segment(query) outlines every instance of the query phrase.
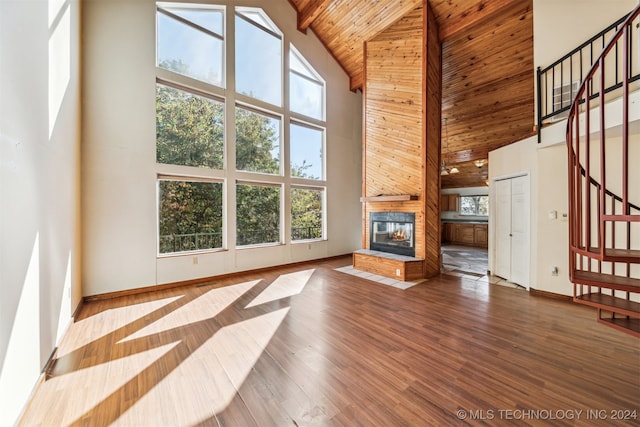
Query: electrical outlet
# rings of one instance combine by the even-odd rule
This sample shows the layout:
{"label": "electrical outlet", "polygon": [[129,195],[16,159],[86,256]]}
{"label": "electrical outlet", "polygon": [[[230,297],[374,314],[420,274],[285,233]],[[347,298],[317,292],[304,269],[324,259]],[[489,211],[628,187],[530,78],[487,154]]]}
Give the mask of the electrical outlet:
{"label": "electrical outlet", "polygon": [[401,273],[400,269],[396,269],[396,276],[400,276],[401,274]]}
{"label": "electrical outlet", "polygon": [[197,265],[198,263],[198,257],[196,256],[194,256],[192,261],[193,263],[193,265]]}

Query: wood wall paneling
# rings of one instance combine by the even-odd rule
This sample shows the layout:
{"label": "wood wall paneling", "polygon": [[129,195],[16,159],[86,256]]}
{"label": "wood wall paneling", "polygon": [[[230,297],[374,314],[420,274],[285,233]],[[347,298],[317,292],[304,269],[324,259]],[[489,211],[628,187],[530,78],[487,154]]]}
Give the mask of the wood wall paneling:
{"label": "wood wall paneling", "polygon": [[423,19],[425,27],[423,42],[426,52],[423,66],[425,86],[423,90],[425,107],[423,112],[425,135],[424,139],[426,147],[424,161],[425,194],[424,198],[425,214],[425,251],[424,275],[428,277],[439,274],[442,262],[440,247],[441,226],[439,201],[440,203],[440,191],[441,127],[442,117],[441,113],[442,97],[442,53],[438,26],[431,6],[427,2],[423,12]]}
{"label": "wood wall paneling", "polygon": [[[428,4],[437,25],[443,53],[442,82],[442,114],[449,119],[449,147],[444,151],[451,154],[451,163],[487,158],[487,152],[533,135],[535,121],[534,100],[533,35],[533,0],[428,0],[339,0],[289,0],[298,12],[299,27],[311,28],[348,74],[351,90],[365,89],[364,44],[393,27],[400,36],[396,41],[402,43],[403,22],[397,21],[416,8]],[[379,88],[392,88],[399,92],[412,83],[411,78],[405,80],[405,68],[381,55],[378,63],[393,72],[389,79],[377,81]],[[405,106],[399,103],[394,111],[401,114]],[[407,129],[413,128],[411,116],[407,116]],[[377,108],[372,97],[370,108]],[[388,38],[391,50],[394,41]],[[379,101],[394,102],[382,97]],[[481,180],[476,180],[476,185],[482,185]],[[409,98],[404,102],[415,101]]]}
{"label": "wood wall paneling", "polygon": [[517,1],[510,7],[498,7],[499,11],[491,15],[491,19],[482,20],[443,42],[443,116],[448,118],[448,142],[444,154],[466,151],[466,160],[487,158],[487,152],[531,135],[535,119],[534,99],[533,34],[532,1]]}
{"label": "wood wall paneling", "polygon": [[366,56],[364,92],[363,195],[366,199],[382,194],[389,195],[406,194],[419,195],[418,200],[399,202],[387,202],[365,201],[363,209],[363,247],[367,249],[369,240],[369,213],[374,212],[411,212],[416,214],[416,257],[425,259],[422,275],[438,274],[440,270],[439,164],[440,158],[441,53],[437,35],[437,24],[426,8],[418,7],[366,43],[364,51]]}

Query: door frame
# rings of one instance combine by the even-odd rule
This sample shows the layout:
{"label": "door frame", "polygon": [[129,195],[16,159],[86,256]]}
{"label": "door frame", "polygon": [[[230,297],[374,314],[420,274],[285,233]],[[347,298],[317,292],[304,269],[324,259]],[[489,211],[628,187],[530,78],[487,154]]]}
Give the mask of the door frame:
{"label": "door frame", "polygon": [[526,238],[528,243],[527,259],[528,271],[526,283],[518,283],[529,291],[530,285],[532,268],[531,267],[531,175],[529,171],[522,171],[498,176],[490,178],[489,193],[489,240],[488,267],[491,274],[494,274],[496,265],[497,249],[497,229],[495,221],[496,215],[495,216],[497,203],[496,196],[496,182],[511,179],[522,177],[526,177],[527,201],[527,205],[528,209],[527,218],[528,223],[526,227],[527,234]]}

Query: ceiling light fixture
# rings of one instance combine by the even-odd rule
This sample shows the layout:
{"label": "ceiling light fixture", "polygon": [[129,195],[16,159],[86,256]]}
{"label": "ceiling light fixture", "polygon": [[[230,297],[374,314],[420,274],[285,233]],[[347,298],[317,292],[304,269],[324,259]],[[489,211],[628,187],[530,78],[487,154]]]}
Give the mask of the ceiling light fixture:
{"label": "ceiling light fixture", "polygon": [[[450,169],[447,169],[447,166],[445,160],[443,159],[441,164],[440,175],[442,176],[446,176],[446,175],[459,173],[459,169],[455,166]],[[448,156],[449,149],[448,148],[448,133],[447,118],[443,118],[442,121],[444,124],[445,134],[445,138],[446,150],[445,157]]]}
{"label": "ceiling light fixture", "polygon": [[477,168],[480,168],[485,165],[486,160],[485,159],[481,159],[479,160],[475,160],[474,163]]}

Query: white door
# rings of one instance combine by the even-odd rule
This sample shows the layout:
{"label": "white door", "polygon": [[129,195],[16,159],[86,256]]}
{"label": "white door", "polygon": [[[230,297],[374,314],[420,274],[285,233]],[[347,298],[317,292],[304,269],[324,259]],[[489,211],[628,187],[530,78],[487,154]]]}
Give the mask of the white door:
{"label": "white door", "polygon": [[494,221],[496,237],[496,245],[495,268],[494,274],[509,280],[511,275],[511,179],[495,181],[495,195],[496,199],[495,208],[495,221]]}
{"label": "white door", "polygon": [[529,177],[526,175],[517,177],[495,181],[496,212],[495,217],[496,242],[495,257],[495,270],[494,274],[529,289],[529,246]]}
{"label": "white door", "polygon": [[522,176],[511,179],[511,274],[510,281],[529,289],[529,268],[530,264],[529,255],[529,213],[529,176]]}

